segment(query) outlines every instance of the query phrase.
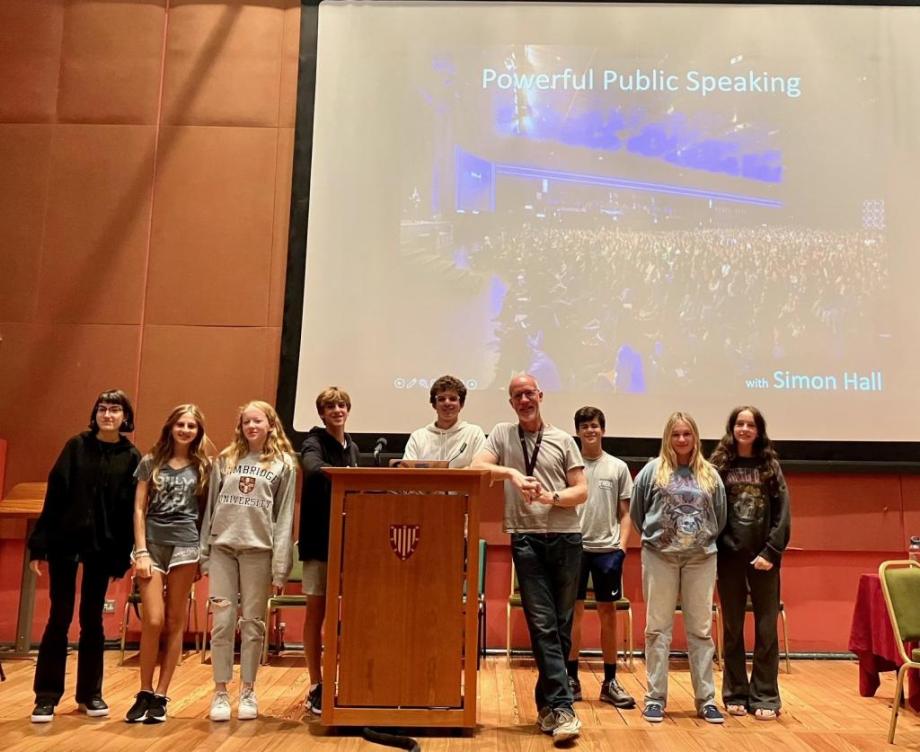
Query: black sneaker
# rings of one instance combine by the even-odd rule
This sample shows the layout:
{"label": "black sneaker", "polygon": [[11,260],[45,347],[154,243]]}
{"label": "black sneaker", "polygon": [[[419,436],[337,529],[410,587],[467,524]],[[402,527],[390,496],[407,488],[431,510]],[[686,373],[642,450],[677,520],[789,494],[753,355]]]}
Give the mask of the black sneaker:
{"label": "black sneaker", "polygon": [[154,698],[154,693],[147,690],[142,690],[136,694],[135,702],[127,712],[125,718],[126,723],[138,723],[146,720],[151,700]]}
{"label": "black sneaker", "polygon": [[316,685],[313,689],[309,691],[305,705],[305,709],[315,715],[322,715],[322,683]]}
{"label": "black sneaker", "polygon": [[633,697],[631,697],[615,678],[602,684],[600,695],[600,700],[622,709],[630,709],[635,707],[636,703]]}
{"label": "black sneaker", "polygon": [[95,697],[84,703],[78,703],[78,709],[83,712],[84,712],[90,717],[108,717],[109,713],[109,706],[103,701],[101,697]]}
{"label": "black sneaker", "polygon": [[573,697],[573,701],[583,701],[581,685],[579,680],[573,677],[569,676],[568,681],[569,687]]}
{"label": "black sneaker", "polygon": [[48,723],[54,720],[54,711],[55,705],[49,702],[42,701],[35,703],[30,719],[32,723]]}
{"label": "black sneaker", "polygon": [[147,724],[160,723],[165,722],[167,717],[166,710],[166,706],[169,698],[164,695],[153,694],[149,702],[149,706],[147,712],[145,722]]}

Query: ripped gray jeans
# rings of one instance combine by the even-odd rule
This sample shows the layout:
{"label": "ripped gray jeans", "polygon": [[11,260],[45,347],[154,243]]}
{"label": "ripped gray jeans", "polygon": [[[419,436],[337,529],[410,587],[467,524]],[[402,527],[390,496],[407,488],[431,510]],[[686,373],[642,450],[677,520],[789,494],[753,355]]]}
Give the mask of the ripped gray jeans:
{"label": "ripped gray jeans", "polygon": [[[271,551],[238,551],[212,546],[210,552],[209,579],[209,600],[213,616],[212,637],[212,670],[215,683],[231,682],[233,669],[234,640],[237,624],[239,624],[241,643],[240,669],[242,683],[254,683],[260,662],[266,630],[264,620],[271,579]],[[237,619],[237,603],[240,613]]]}

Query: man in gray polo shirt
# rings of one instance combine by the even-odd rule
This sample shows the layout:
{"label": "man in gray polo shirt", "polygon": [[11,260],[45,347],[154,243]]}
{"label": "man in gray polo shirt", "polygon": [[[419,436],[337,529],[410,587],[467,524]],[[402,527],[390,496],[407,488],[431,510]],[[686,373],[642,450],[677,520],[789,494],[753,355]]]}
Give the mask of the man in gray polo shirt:
{"label": "man in gray polo shirt", "polygon": [[518,416],[518,423],[499,423],[490,432],[485,449],[474,458],[473,468],[490,470],[494,478],[504,480],[504,529],[511,534],[511,549],[538,674],[535,692],[539,726],[544,733],[551,733],[556,744],[577,738],[581,724],[575,714],[565,664],[571,645],[572,620],[582,551],[581,526],[575,507],[585,501],[587,493],[583,459],[570,434],[543,422],[540,411],[543,395],[533,375],[520,375],[511,380],[509,387],[510,404]]}

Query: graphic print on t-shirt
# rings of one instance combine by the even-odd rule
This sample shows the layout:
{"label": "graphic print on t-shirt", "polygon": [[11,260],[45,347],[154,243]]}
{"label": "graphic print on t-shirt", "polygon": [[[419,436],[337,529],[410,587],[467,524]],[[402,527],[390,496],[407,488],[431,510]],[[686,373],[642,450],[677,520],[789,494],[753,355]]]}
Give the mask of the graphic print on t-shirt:
{"label": "graphic print on t-shirt", "polygon": [[758,468],[744,467],[737,467],[729,469],[726,479],[726,485],[728,493],[728,502],[730,509],[730,517],[741,524],[752,524],[763,518],[765,503]]}
{"label": "graphic print on t-shirt", "polygon": [[148,516],[167,517],[183,512],[189,504],[189,499],[194,496],[194,489],[197,484],[197,474],[185,473],[172,474],[161,470],[158,479],[160,487],[155,490],[150,501]]}
{"label": "graphic print on t-shirt", "polygon": [[668,484],[661,498],[666,512],[662,515],[662,533],[661,540],[663,547],[673,547],[681,549],[691,549],[705,545],[708,535],[706,528],[706,512],[707,498],[700,490],[693,479],[680,477],[675,475]]}

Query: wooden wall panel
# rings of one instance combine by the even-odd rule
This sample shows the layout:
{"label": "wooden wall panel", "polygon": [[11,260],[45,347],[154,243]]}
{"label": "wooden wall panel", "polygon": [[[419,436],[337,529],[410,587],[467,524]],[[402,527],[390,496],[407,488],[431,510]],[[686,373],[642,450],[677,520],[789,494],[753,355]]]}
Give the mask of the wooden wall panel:
{"label": "wooden wall panel", "polygon": [[897,475],[790,473],[788,479],[794,517],[791,545],[810,551],[896,551],[902,550],[900,481]]}
{"label": "wooden wall panel", "polygon": [[274,402],[274,383],[265,383],[266,364],[273,355],[277,361],[276,343],[265,328],[251,327],[154,326],[145,326],[142,359],[143,367],[139,400],[145,420],[138,426],[137,443],[146,449],[152,444],[168,412],[177,404],[191,402],[198,404],[206,415],[208,432],[219,448],[229,444],[238,415],[237,408],[253,398]]}
{"label": "wooden wall panel", "polygon": [[56,121],[56,108],[63,22],[63,3],[59,0],[4,0],[0,5],[0,60],[3,64],[0,79],[0,122],[50,123]]}
{"label": "wooden wall panel", "polygon": [[222,2],[201,3],[196,0],[179,0],[171,3],[168,30],[164,88],[163,122],[172,125],[278,126],[285,0],[262,0],[258,4],[233,0]]}
{"label": "wooden wall panel", "polygon": [[138,349],[138,327],[113,325],[17,324],[2,324],[4,368],[0,368],[0,434],[8,440],[7,484],[44,480],[65,441],[87,427],[95,398],[104,388],[123,387],[132,397],[137,377]]}
{"label": "wooden wall panel", "polygon": [[920,536],[920,476],[914,475],[909,476],[905,475],[901,477],[904,537],[903,544],[906,553],[907,539],[911,536]]}
{"label": "wooden wall panel", "polygon": [[58,113],[61,122],[154,124],[156,120],[161,67],[166,0],[81,0],[67,4],[64,22]]}
{"label": "wooden wall panel", "polygon": [[278,129],[210,127],[172,127],[163,129],[158,163],[148,286],[148,323],[166,324],[266,326],[269,307],[273,215],[275,199],[275,171]]}
{"label": "wooden wall panel", "polygon": [[268,323],[272,326],[280,327],[283,322],[284,301],[288,248],[288,238],[290,213],[294,142],[294,128],[279,128],[276,157],[275,194],[273,217]]}
{"label": "wooden wall panel", "polygon": [[54,130],[39,296],[39,318],[46,321],[120,323],[140,324],[144,292],[155,139],[153,126],[94,125],[58,125]]}
{"label": "wooden wall panel", "polygon": [[0,245],[3,258],[2,273],[0,277],[0,321],[31,321],[36,311],[43,231],[47,197],[52,129],[51,125],[0,124]]}
{"label": "wooden wall panel", "polygon": [[284,4],[284,18],[281,66],[281,81],[279,101],[279,116],[278,125],[283,128],[293,128],[295,124],[297,93],[297,82],[299,66],[300,38],[300,0],[287,0]]}

